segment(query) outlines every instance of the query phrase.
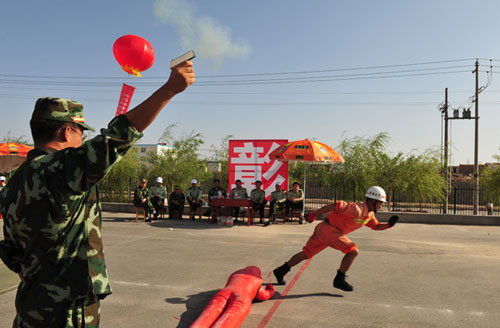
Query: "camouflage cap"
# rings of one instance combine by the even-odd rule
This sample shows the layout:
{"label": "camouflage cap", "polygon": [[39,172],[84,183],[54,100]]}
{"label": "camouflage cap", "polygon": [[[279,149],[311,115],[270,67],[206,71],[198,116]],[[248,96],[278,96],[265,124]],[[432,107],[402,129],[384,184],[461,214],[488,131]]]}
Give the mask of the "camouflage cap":
{"label": "camouflage cap", "polygon": [[68,99],[48,97],[44,97],[37,100],[35,106],[32,116],[32,119],[49,120],[54,120],[78,124],[85,129],[95,132],[93,128],[84,123],[83,106],[82,104]]}

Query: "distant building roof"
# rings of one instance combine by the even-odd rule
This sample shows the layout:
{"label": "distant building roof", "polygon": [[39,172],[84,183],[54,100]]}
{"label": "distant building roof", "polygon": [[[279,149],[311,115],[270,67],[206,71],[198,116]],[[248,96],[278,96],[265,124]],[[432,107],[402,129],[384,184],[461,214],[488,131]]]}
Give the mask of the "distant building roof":
{"label": "distant building roof", "polygon": [[174,149],[176,148],[165,143],[159,143],[157,144],[136,144],[133,146],[142,147],[158,147],[165,148]]}
{"label": "distant building roof", "polygon": [[470,164],[460,164],[459,167],[458,173],[463,174],[473,174],[474,170],[474,165]]}

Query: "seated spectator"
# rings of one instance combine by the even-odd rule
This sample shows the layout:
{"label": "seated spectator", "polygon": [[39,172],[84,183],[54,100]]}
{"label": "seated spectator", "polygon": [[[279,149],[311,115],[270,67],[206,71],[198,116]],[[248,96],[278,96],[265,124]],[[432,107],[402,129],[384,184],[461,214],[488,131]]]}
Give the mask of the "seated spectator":
{"label": "seated spectator", "polygon": [[488,202],[487,205],[487,214],[489,215],[493,215],[493,211],[494,205],[492,202]]}
{"label": "seated spectator", "polygon": [[[4,188],[6,183],[6,179],[5,176],[0,176],[0,191]],[[0,219],[2,219],[2,215],[0,212]]]}
{"label": "seated spectator", "polygon": [[150,200],[155,210],[154,217],[154,219],[157,219],[158,214],[163,212],[163,211],[167,205],[167,193],[166,189],[163,185],[163,181],[161,177],[156,178],[156,186],[151,187],[149,190],[149,194]]}
{"label": "seated spectator", "polygon": [[298,182],[294,182],[292,188],[288,193],[288,197],[285,204],[286,206],[286,215],[290,214],[290,209],[296,209],[300,210],[300,218],[299,223],[302,224],[304,219],[303,214],[303,196],[304,194],[302,189],[300,189],[300,185]]}
{"label": "seated spectator", "polygon": [[2,190],[6,183],[6,179],[5,176],[0,176],[0,191]]}
{"label": "seated spectator", "polygon": [[203,204],[202,201],[202,192],[201,188],[197,187],[197,181],[198,180],[194,179],[191,182],[191,187],[188,188],[187,193],[187,199],[190,206],[191,214],[191,220],[195,220],[195,214],[198,210],[199,214],[199,218],[201,219],[201,208]]}
{"label": "seated spectator", "polygon": [[225,190],[221,187],[220,186],[220,180],[218,179],[214,179],[213,182],[213,188],[210,189],[208,193],[208,196],[209,204],[211,204],[211,199],[216,198],[226,198],[227,196],[227,194]]}
{"label": "seated spectator", "polygon": [[260,223],[263,223],[263,221],[265,206],[267,203],[265,192],[265,191],[261,189],[262,185],[262,181],[258,180],[254,183],[256,188],[251,191],[250,198],[252,199],[254,212],[259,211]]}
{"label": "seated spectator", "polygon": [[135,189],[134,194],[134,204],[136,207],[140,207],[144,208],[145,213],[146,217],[146,222],[151,222],[151,214],[156,214],[155,210],[148,197],[148,193],[149,191],[147,187],[147,181],[146,179],[142,179],[139,186]]}
{"label": "seated spectator", "polygon": [[272,220],[272,223],[276,223],[275,218],[274,216],[276,211],[285,209],[285,204],[287,199],[287,195],[286,191],[281,189],[281,186],[278,182],[275,186],[275,190],[271,194],[269,209],[269,220],[266,224],[266,226],[271,224]]}
{"label": "seated spectator", "polygon": [[184,211],[185,197],[181,190],[180,186],[175,186],[174,188],[174,192],[171,193],[168,200],[169,204],[169,219],[176,219],[176,213],[181,220]]}
{"label": "seated spectator", "polygon": [[[220,186],[220,180],[218,179],[214,179],[213,182],[213,186],[208,192],[208,198],[209,206],[210,206],[205,214],[206,216],[210,216],[211,210],[211,203],[213,198],[226,198],[227,194],[225,190],[221,187]],[[218,207],[219,209],[220,211],[220,207]]]}
{"label": "seated spectator", "polygon": [[[246,199],[250,198],[248,196],[247,189],[243,187],[242,186],[241,179],[240,181],[239,179],[235,181],[236,187],[231,190],[229,198],[234,199]],[[237,220],[239,213],[240,208],[238,207],[233,207],[232,210],[233,214],[232,212],[233,217]]]}

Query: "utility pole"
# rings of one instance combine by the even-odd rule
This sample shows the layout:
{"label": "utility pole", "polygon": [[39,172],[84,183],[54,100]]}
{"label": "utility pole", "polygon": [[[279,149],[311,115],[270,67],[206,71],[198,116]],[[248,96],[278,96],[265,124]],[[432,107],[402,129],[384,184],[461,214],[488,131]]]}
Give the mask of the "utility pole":
{"label": "utility pole", "polygon": [[475,131],[474,154],[474,176],[473,199],[473,214],[476,215],[478,214],[479,198],[479,165],[478,161],[479,129],[479,94],[479,62],[476,58],[475,66],[475,70],[473,71],[476,75],[475,103]]}
{"label": "utility pole", "polygon": [[449,184],[448,151],[448,88],[445,88],[445,93],[444,116],[445,125],[444,130],[444,159],[445,179],[446,183],[445,194],[445,200],[443,214],[447,214],[448,203],[449,189]]}

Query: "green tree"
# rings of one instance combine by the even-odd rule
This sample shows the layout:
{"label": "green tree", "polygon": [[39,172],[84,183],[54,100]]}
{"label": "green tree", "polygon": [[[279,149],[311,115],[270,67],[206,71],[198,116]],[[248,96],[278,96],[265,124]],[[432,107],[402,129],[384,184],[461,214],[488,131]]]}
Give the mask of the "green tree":
{"label": "green tree", "polygon": [[[486,197],[490,200],[497,204],[500,203],[500,166],[494,166],[485,168],[482,174],[480,182],[481,187],[484,191]],[[493,158],[498,161],[500,161],[500,155],[493,155]]]}
{"label": "green tree", "polygon": [[393,157],[380,151],[374,159],[374,171],[376,175],[375,179],[378,185],[383,186],[387,194],[388,208],[391,208],[393,190],[405,190],[408,185],[408,179],[409,173],[406,160],[405,159],[403,153],[400,152]]}
{"label": "green tree", "polygon": [[481,186],[484,191],[486,197],[490,200],[497,204],[500,204],[500,167],[487,167],[483,172],[480,182],[481,182]]}
{"label": "green tree", "polygon": [[158,176],[162,177],[165,186],[169,192],[173,191],[174,185],[181,185],[184,191],[190,186],[190,182],[194,177],[201,182],[208,181],[212,175],[207,170],[205,161],[201,160],[197,152],[199,148],[204,142],[202,135],[193,131],[178,138],[175,138],[172,132],[176,125],[172,124],[167,126],[159,142],[167,142],[173,146],[173,149],[160,154],[151,153],[147,155],[146,162],[148,168],[146,174],[149,180],[154,181]]}
{"label": "green tree", "polygon": [[[500,162],[500,154],[498,155],[496,155],[496,154],[492,156],[497,162]],[[500,148],[499,149],[500,151]]]}
{"label": "green tree", "polygon": [[444,196],[443,191],[445,182],[442,176],[439,156],[435,151],[427,150],[421,155],[397,153],[394,157],[387,153],[386,147],[390,139],[386,133],[380,133],[372,137],[367,138],[357,137],[342,140],[338,150],[345,160],[345,164],[333,166],[329,173],[330,181],[341,198],[348,200],[357,200],[364,199],[364,193],[370,185],[378,185],[384,188],[388,196],[388,204],[390,208],[392,194],[394,190],[405,192],[407,196],[421,203],[425,201],[442,200]]}
{"label": "green tree", "polygon": [[444,193],[443,191],[446,186],[446,182],[442,174],[442,165],[440,161],[440,155],[435,151],[431,150],[427,150],[420,155],[410,154],[405,160],[404,166],[405,172],[404,178],[407,182],[405,190],[408,195],[412,197],[421,204],[424,202],[431,202],[435,201],[442,202],[444,199]]}
{"label": "green tree", "polygon": [[138,185],[138,181],[140,178],[140,172],[142,168],[142,165],[138,154],[134,148],[131,148],[126,154],[110,171],[99,183],[99,186],[102,192],[103,200],[111,201],[126,202],[130,201],[131,197],[131,191]]}
{"label": "green tree", "polygon": [[[310,163],[303,162],[299,161],[290,161],[289,164],[289,185],[290,189],[291,187],[294,182],[299,182],[303,190],[304,187],[303,185],[304,179],[304,167],[307,171],[306,165],[310,165]],[[306,172],[306,176],[313,180],[313,175],[309,172],[312,170],[308,170],[310,171]]]}
{"label": "green tree", "polygon": [[1,138],[0,143],[6,143],[8,142],[21,144],[31,146],[33,146],[33,144],[25,135],[17,136],[13,136],[11,131],[9,130],[7,133],[7,135]]}
{"label": "green tree", "polygon": [[221,139],[221,142],[218,148],[212,145],[211,145],[210,149],[211,155],[209,159],[212,161],[219,162],[221,165],[221,171],[214,174],[213,177],[219,179],[221,182],[221,186],[228,187],[229,183],[228,178],[229,180],[229,139],[233,138],[233,135],[227,135]]}
{"label": "green tree", "polygon": [[364,198],[364,194],[368,187],[374,184],[375,180],[375,161],[378,156],[385,151],[385,147],[389,140],[388,133],[380,133],[370,138],[355,137],[350,139],[343,139],[337,148],[340,154],[344,157],[345,161],[344,165],[335,166],[331,173],[332,181],[335,188],[341,192],[342,198],[349,200],[356,200]]}

